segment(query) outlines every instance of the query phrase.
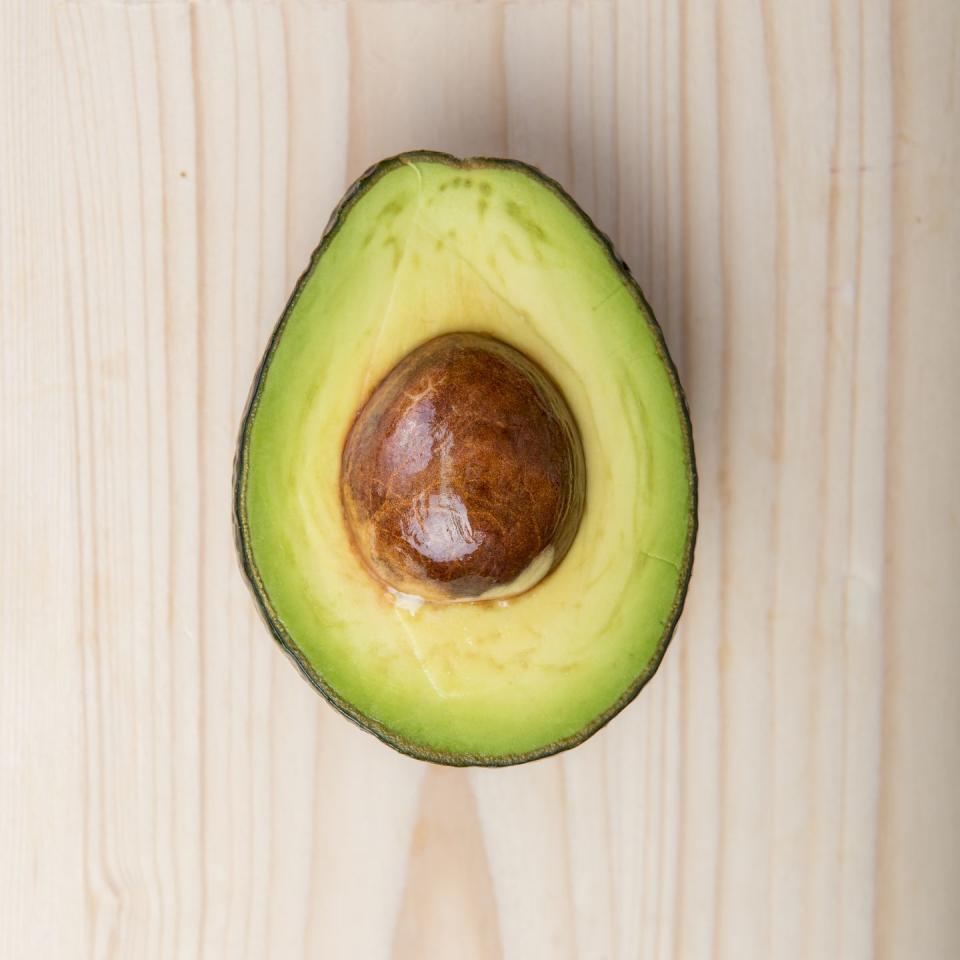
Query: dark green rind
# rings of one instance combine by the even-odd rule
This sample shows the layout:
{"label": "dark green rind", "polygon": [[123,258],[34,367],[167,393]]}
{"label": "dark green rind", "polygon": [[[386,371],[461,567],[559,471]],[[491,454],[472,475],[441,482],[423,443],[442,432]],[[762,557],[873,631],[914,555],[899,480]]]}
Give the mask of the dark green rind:
{"label": "dark green rind", "polygon": [[[452,766],[509,766],[548,757],[579,745],[607,724],[637,696],[659,667],[681,615],[690,581],[698,523],[698,485],[688,405],[658,322],[630,270],[614,249],[612,242],[555,180],[523,161],[481,157],[462,159],[440,152],[419,149],[388,158],[367,169],[349,188],[329,219],[321,240],[299,280],[273,332],[258,369],[244,413],[234,465],[233,522],[240,563],[259,610],[276,641],[312,685],[340,713],[394,749],[416,759]],[[675,600],[655,652],[644,670],[614,704],[575,734],[523,754],[492,756],[439,752],[409,741],[356,709],[327,685],[302,654],[273,609],[252,555],[245,504],[250,434],[267,371],[287,321],[311,273],[358,197],[383,175],[404,164],[418,161],[441,163],[459,169],[505,168],[518,171],[547,187],[562,200],[600,242],[613,265],[645,315],[681,411],[692,511],[680,569],[680,582]]]}

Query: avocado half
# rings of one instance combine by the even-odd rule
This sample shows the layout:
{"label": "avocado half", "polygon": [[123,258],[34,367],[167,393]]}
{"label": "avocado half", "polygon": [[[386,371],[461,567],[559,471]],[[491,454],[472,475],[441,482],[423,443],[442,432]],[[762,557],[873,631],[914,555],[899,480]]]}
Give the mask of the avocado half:
{"label": "avocado half", "polygon": [[[270,631],[309,681],[339,711],[396,749],[416,758],[452,765],[509,765],[548,756],[585,741],[633,699],[659,666],[681,612],[691,572],[697,525],[697,481],[689,415],[678,376],[649,305],[609,240],[556,182],[524,162],[417,151],[385,159],[363,174],[342,198],[270,339],[243,418],[235,464],[234,520],[241,565]],[[349,432],[373,390],[406,356],[434,338],[453,333],[497,338],[537,365],[561,391],[578,425],[586,468],[584,504],[576,535],[557,567],[528,590],[506,598],[457,603],[424,602],[392,590],[372,575],[348,533],[341,492],[341,460]]]}

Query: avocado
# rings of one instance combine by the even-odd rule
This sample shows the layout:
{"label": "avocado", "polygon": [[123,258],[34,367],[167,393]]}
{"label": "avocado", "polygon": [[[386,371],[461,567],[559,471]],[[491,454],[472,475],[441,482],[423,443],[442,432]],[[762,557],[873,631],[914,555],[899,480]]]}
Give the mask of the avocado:
{"label": "avocado", "polygon": [[679,618],[689,581],[697,523],[697,486],[690,423],[679,379],[651,310],[609,241],[556,182],[521,162],[418,151],[385,159],[354,183],[336,209],[266,348],[243,419],[235,466],[234,520],[242,567],[272,634],[314,686],[341,712],[395,748],[420,759],[455,765],[507,765],[547,756],[584,741],[629,703],[656,670]]}

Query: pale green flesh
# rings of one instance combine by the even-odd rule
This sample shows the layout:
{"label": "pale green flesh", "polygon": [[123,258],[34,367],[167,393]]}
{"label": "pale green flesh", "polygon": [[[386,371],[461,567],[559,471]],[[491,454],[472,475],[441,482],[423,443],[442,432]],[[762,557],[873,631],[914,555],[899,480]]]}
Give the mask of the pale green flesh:
{"label": "pale green flesh", "polygon": [[[305,282],[272,354],[247,434],[245,487],[241,488],[248,552],[269,614],[343,706],[411,749],[431,754],[490,758],[528,755],[575,736],[607,713],[648,669],[672,621],[688,570],[693,520],[691,465],[685,419],[651,324],[601,242],[564,200],[528,173],[507,166],[465,169],[419,159],[387,171],[355,200]],[[419,343],[457,329],[487,332],[512,344],[540,364],[560,386],[580,426],[587,462],[587,502],[578,537],[560,567],[532,590],[510,601],[401,607],[353,554],[342,519],[339,495],[340,452],[355,412],[385,373]]]}

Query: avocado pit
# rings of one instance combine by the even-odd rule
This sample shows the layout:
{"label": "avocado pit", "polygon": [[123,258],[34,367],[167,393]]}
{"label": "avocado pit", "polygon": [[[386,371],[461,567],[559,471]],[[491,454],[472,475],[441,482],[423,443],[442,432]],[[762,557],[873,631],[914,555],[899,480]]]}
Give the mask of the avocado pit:
{"label": "avocado pit", "polygon": [[343,447],[340,480],[345,521],[358,554],[375,577],[396,592],[439,603],[508,597],[528,590],[558,565],[574,540],[583,510],[586,477],[582,442],[573,415],[558,388],[541,368],[515,348],[488,335],[452,332],[428,341],[411,352],[387,374],[358,412]]}

